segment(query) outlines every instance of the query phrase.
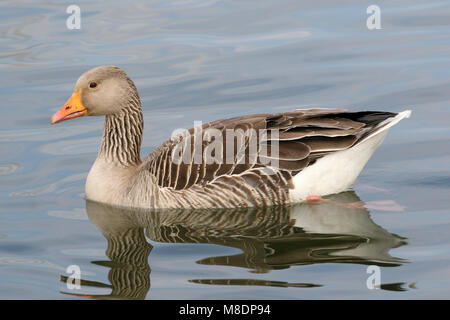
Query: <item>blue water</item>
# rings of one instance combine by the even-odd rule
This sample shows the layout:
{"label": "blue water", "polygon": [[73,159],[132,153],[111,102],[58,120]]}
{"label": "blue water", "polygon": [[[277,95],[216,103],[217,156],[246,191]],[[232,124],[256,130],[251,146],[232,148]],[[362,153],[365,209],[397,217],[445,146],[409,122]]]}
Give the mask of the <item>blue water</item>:
{"label": "blue water", "polygon": [[[270,299],[334,298],[391,299],[450,298],[450,4],[445,1],[377,1],[381,11],[381,30],[369,30],[366,25],[368,3],[357,1],[230,1],[198,0],[150,1],[76,1],[81,10],[81,30],[68,30],[66,9],[73,1],[4,1],[0,6],[0,299],[132,298],[137,299]],[[143,155],[150,153],[177,128],[189,128],[197,121],[207,121],[252,113],[286,111],[297,108],[321,107],[394,111],[413,110],[412,117],[394,127],[361,174],[351,192],[331,197],[335,204],[305,205],[268,210],[143,213],[116,209],[85,201],[84,183],[99,146],[104,119],[85,117],[50,127],[49,118],[70,97],[76,80],[83,72],[102,63],[121,66],[136,83],[143,103],[145,124]],[[67,288],[67,267],[77,265],[81,272],[81,289]],[[369,266],[378,266],[382,288],[370,290],[367,285]],[[341,205],[363,201],[364,206]]]}

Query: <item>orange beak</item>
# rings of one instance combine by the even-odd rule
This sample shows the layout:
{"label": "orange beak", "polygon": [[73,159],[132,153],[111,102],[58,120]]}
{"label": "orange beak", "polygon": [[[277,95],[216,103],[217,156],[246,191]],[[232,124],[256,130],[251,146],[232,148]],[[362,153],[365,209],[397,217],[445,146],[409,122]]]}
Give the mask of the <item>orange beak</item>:
{"label": "orange beak", "polygon": [[82,104],[79,92],[75,90],[70,98],[61,109],[54,114],[51,118],[51,124],[53,124],[67,120],[83,116],[87,114],[87,108]]}

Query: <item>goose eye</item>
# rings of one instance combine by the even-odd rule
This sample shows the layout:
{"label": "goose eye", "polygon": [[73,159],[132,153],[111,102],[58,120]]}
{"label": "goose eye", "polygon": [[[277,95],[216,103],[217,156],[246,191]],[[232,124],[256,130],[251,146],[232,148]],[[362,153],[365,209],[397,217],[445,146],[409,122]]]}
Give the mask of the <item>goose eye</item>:
{"label": "goose eye", "polygon": [[96,88],[97,87],[97,83],[95,82],[90,82],[89,85],[90,88]]}

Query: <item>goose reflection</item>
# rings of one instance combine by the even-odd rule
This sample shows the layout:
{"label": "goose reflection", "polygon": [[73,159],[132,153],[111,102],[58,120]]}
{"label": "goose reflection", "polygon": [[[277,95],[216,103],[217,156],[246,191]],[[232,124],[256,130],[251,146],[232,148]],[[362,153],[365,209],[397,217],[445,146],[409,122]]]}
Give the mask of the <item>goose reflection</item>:
{"label": "goose reflection", "polygon": [[[325,202],[317,204],[304,203],[291,206],[243,209],[211,210],[169,210],[149,211],[118,208],[91,201],[86,202],[88,217],[102,233],[109,243],[105,253],[111,261],[93,261],[92,263],[110,268],[108,275],[110,285],[83,279],[81,283],[85,287],[108,287],[113,291],[108,295],[80,295],[93,298],[144,299],[150,288],[151,258],[149,266],[149,257],[152,247],[145,237],[155,242],[174,243],[207,243],[239,248],[243,253],[229,256],[208,257],[196,262],[200,264],[231,266],[251,269],[255,273],[266,273],[272,270],[287,268],[296,265],[303,265],[319,263],[351,263],[394,267],[403,264],[404,260],[390,255],[389,251],[406,243],[405,238],[391,233],[374,223],[365,207],[352,205],[361,201],[353,191],[327,197]],[[310,283],[292,283],[268,280],[251,279],[192,279],[188,281],[202,284],[313,287],[321,285]]]}

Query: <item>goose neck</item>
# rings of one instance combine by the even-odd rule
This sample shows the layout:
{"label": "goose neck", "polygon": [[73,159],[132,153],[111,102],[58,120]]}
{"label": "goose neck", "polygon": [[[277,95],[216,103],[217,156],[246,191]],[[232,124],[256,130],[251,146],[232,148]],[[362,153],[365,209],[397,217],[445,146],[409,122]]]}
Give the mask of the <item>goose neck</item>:
{"label": "goose neck", "polygon": [[118,164],[125,167],[138,165],[141,161],[140,156],[140,148],[142,140],[143,128],[143,117],[140,103],[136,104],[131,104],[123,108],[121,112],[117,114],[107,115],[106,116],[102,141],[99,156],[110,162]]}

